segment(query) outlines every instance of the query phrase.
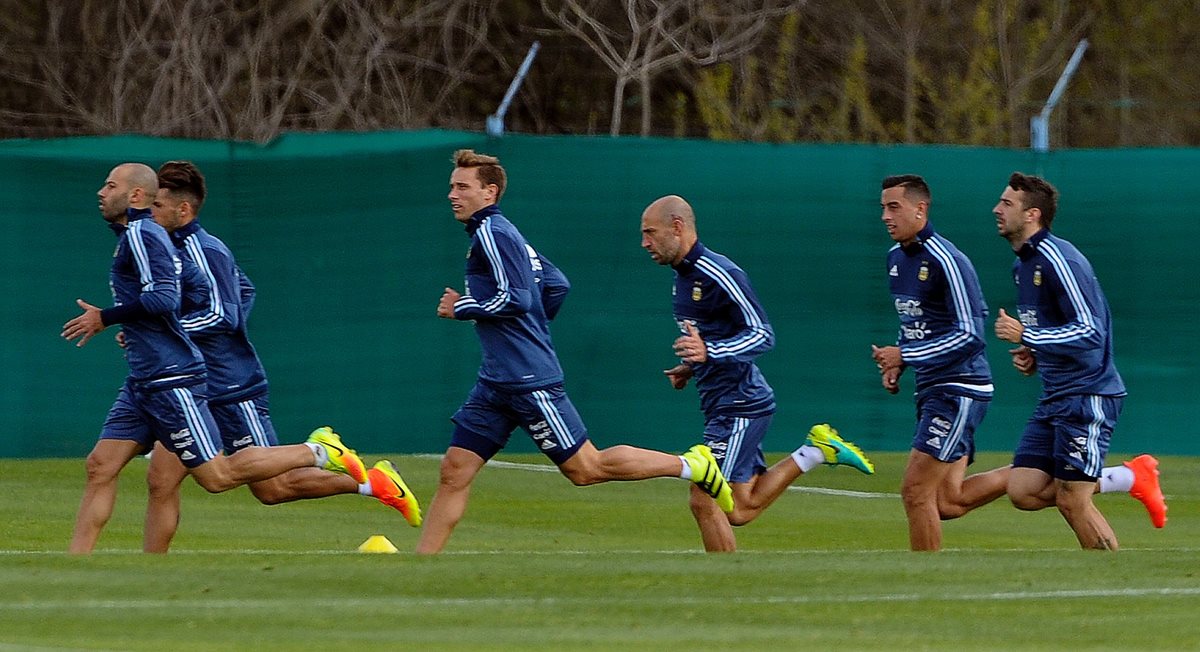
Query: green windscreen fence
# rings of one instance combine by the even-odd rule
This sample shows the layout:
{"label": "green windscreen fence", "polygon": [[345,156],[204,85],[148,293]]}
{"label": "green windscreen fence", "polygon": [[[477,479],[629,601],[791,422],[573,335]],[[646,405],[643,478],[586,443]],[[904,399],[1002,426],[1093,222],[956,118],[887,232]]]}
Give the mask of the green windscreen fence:
{"label": "green windscreen fence", "polygon": [[[1,456],[78,456],[89,451],[127,370],[111,329],[80,349],[59,338],[61,325],[77,313],[75,298],[108,306],[107,274],[115,241],[98,214],[95,193],[113,164],[190,158],[207,174],[210,192],[201,223],[228,243],[260,291],[249,329],[270,377],[272,414],[282,442],[297,442],[314,427],[330,423],[363,452],[434,452],[444,450],[452,426],[448,420],[474,381],[480,351],[471,325],[436,319],[435,306],[445,286],[461,288],[468,240],[445,198],[453,150],[466,147],[500,156],[511,181],[501,206],[536,248],[568,274],[574,287],[553,330],[571,396],[599,446],[628,442],[677,452],[700,439],[702,423],[694,390],[672,391],[661,372],[672,364],[671,270],[655,265],[640,248],[639,220],[644,205],[664,194],[681,194],[695,206],[702,241],[740,263],[750,276],[777,332],[777,347],[759,360],[778,397],[779,410],[765,447],[791,451],[814,422],[830,422],[868,450],[907,450],[913,428],[912,378],[904,378],[901,396],[886,395],[869,355],[871,343],[893,343],[898,322],[887,291],[884,257],[891,243],[879,219],[879,180],[887,174],[920,173],[933,187],[932,223],[975,261],[991,311],[1012,306],[1011,250],[997,235],[991,211],[1011,171],[1041,172],[1063,192],[1054,231],[1076,243],[1095,266],[1115,314],[1117,362],[1130,390],[1112,451],[1200,454],[1191,413],[1200,395],[1197,259],[1199,189],[1187,172],[1200,170],[1200,150],[1077,150],[1039,154],[1014,150],[911,146],[729,144],[655,139],[509,136],[498,141],[465,131],[289,135],[268,146],[128,137],[0,142],[0,262],[6,307],[0,333]],[[1038,396],[1038,382],[1012,370],[1004,342],[988,338],[997,395],[976,439],[980,450],[1011,450]],[[535,450],[518,430],[510,450]]]}

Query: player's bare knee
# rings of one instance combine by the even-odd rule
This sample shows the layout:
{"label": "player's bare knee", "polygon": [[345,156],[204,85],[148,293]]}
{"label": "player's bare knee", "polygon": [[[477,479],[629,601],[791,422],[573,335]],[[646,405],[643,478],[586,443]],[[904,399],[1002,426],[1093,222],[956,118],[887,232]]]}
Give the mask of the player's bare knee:
{"label": "player's bare knee", "polygon": [[939,503],[938,510],[940,520],[944,521],[956,519],[965,515],[968,511],[964,506],[953,503]]}
{"label": "player's bare knee", "polygon": [[740,527],[751,523],[757,515],[757,511],[753,510],[744,510],[739,508],[726,516],[730,524],[735,527]]}
{"label": "player's bare knee", "polygon": [[1012,505],[1019,510],[1030,511],[1036,511],[1042,509],[1046,506],[1042,500],[1035,495],[1010,491],[1007,495]]}
{"label": "player's bare knee", "polygon": [[156,474],[147,474],[147,487],[148,495],[151,500],[161,500],[178,493],[180,483],[174,475]]}
{"label": "player's bare knee", "polygon": [[286,492],[286,488],[276,477],[268,481],[257,482],[249,485],[251,492],[260,503],[264,505],[276,505],[285,502]]}
{"label": "player's bare knee", "polygon": [[94,451],[88,455],[85,465],[87,481],[90,484],[102,484],[115,481],[124,465],[119,463],[110,456],[98,454]]}
{"label": "player's bare knee", "polygon": [[599,483],[603,479],[596,469],[586,466],[580,467],[576,466],[569,469],[560,467],[560,469],[564,476],[576,486],[586,486]]}
{"label": "player's bare knee", "polygon": [[217,460],[223,459],[218,458],[193,469],[193,477],[200,486],[210,493],[221,493],[239,486],[226,466]]}
{"label": "player's bare knee", "polygon": [[470,486],[473,475],[470,470],[464,465],[458,464],[447,458],[443,458],[439,470],[439,488],[444,490],[459,491],[467,489]]}

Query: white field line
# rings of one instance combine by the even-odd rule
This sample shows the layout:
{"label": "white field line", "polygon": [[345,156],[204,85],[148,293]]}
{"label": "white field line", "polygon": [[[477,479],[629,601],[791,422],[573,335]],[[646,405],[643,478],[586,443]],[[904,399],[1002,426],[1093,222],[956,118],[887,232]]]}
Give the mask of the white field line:
{"label": "white field line", "polygon": [[[702,549],[660,550],[640,549],[578,549],[540,550],[492,549],[488,550],[458,550],[441,552],[441,557],[472,556],[502,556],[509,555],[554,557],[559,556],[651,555],[678,556],[707,556]],[[219,556],[310,556],[361,555],[356,549],[321,549],[298,551],[271,549],[185,549],[171,551],[168,556],[212,555]],[[897,548],[879,549],[801,549],[782,550],[740,550],[735,554],[760,556],[835,555],[912,555],[909,551]],[[940,555],[952,555],[957,553],[978,554],[1000,554],[1011,553],[1025,555],[1043,553],[1061,553],[1080,552],[1079,547],[1046,547],[1042,548],[1010,548],[994,549],[972,548],[943,548]],[[0,557],[71,556],[64,550],[30,550],[0,549]],[[1121,552],[1146,552],[1192,554],[1200,553],[1200,547],[1122,547]],[[130,548],[98,550],[92,556],[144,556],[143,550]],[[397,555],[406,558],[413,556],[402,552]]]}
{"label": "white field line", "polygon": [[[878,498],[899,499],[900,495],[896,493],[868,492],[798,485],[789,487],[788,491],[845,497],[862,498]],[[509,469],[536,472],[557,473],[559,468],[548,464],[539,464],[508,462],[493,459],[487,462],[487,466],[502,469]],[[424,459],[441,459],[441,455],[425,454],[412,456]]]}
{"label": "white field line", "polygon": [[[31,612],[85,610],[113,611],[170,609],[175,610],[243,611],[256,609],[273,611],[303,608],[351,608],[361,610],[462,607],[488,608],[561,606],[572,607],[663,605],[711,605],[712,597],[650,595],[631,597],[591,595],[575,598],[512,596],[477,598],[439,598],[407,597],[345,598],[308,600],[301,598],[207,599],[176,599],[0,601],[0,609]],[[1074,589],[951,594],[930,592],[848,595],[724,596],[725,602],[740,605],[799,604],[866,604],[923,601],[948,602],[977,602],[1117,598],[1185,598],[1200,595],[1200,587],[1160,588]]]}

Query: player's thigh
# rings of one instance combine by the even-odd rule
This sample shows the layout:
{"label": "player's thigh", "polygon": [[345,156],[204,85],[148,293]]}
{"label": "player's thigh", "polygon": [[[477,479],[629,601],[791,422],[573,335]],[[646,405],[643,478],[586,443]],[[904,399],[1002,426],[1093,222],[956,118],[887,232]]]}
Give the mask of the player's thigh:
{"label": "player's thigh", "polygon": [[1055,480],[1051,474],[1040,469],[1028,467],[1018,467],[1014,466],[1009,473],[1007,487],[1007,493],[1011,500],[1019,506],[1032,507],[1039,507],[1053,502],[1056,491]]}
{"label": "player's thigh", "polygon": [[765,459],[762,450],[762,442],[771,423],[772,415],[753,417],[740,417],[717,415],[706,420],[704,428],[704,443],[708,445],[717,461],[723,475],[730,484],[749,483],[757,476],[762,474],[766,469]]}
{"label": "player's thigh", "polygon": [[188,473],[187,469],[176,455],[166,449],[162,442],[156,442],[150,460],[147,470],[147,484],[151,495],[173,492],[177,488]]}
{"label": "player's thigh", "polygon": [[964,455],[952,462],[945,462],[925,451],[916,449],[910,451],[901,486],[902,496],[909,501],[934,499],[940,493],[954,494],[960,489],[968,460]]}

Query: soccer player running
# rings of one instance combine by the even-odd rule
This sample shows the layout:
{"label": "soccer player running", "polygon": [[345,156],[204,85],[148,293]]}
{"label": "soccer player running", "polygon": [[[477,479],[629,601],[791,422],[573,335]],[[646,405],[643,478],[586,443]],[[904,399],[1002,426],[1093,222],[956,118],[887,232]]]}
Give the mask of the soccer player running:
{"label": "soccer player running", "polygon": [[[227,455],[252,446],[279,446],[269,413],[269,390],[265,371],[247,335],[247,320],[256,296],[255,289],[224,242],[203,229],[198,218],[206,197],[206,181],[198,168],[188,161],[169,161],[158,169],[158,191],[152,203],[153,219],[167,231],[182,263],[181,327],[206,359],[208,403]],[[360,483],[350,476],[315,468],[300,468],[247,486],[262,504],[276,504],[290,501],[356,493],[374,497],[400,511],[412,526],[420,525],[420,506],[391,463],[383,460],[367,471],[367,482]],[[177,528],[180,514],[180,487],[188,469],[159,442],[147,471],[149,498],[146,517],[144,551],[166,553]]]}
{"label": "soccer player running", "polygon": [[82,346],[109,325],[121,324],[130,373],[109,412],[97,442],[86,461],[87,480],[69,549],[71,553],[91,553],[115,505],[119,471],[136,455],[149,451],[157,439],[176,454],[201,486],[213,493],[276,476],[292,469],[315,466],[365,479],[362,461],[329,430],[317,430],[305,444],[267,448],[249,448],[227,458],[219,452],[220,441],[205,399],[205,365],[201,354],[185,334],[176,313],[180,303],[179,260],[165,230],[151,219],[149,207],[158,188],[154,170],[140,163],[124,163],[113,169],[98,192],[100,213],[119,238],[109,277],[115,305],[103,310],[78,298],[76,302],[83,312],[63,325],[61,336]]}
{"label": "soccer player running", "polygon": [[774,393],[753,361],[774,346],[774,333],[745,272],[728,258],[705,247],[698,239],[694,211],[684,199],[675,195],[658,198],[645,209],[641,218],[642,246],[657,264],[671,266],[674,272],[673,314],[682,334],[674,341],[674,352],[681,363],[664,372],[673,388],[681,391],[694,376],[705,418],[704,439],[733,489],[735,510],[723,514],[711,498],[693,487],[689,503],[707,552],[735,552],[736,542],[732,527],[750,523],[781,495],[796,478],[821,464],[846,464],[870,475],[875,469],[859,448],[841,438],[827,423],[813,426],[802,446],[767,469],[761,445],[775,410]]}
{"label": "soccer player running", "polygon": [[969,259],[948,240],[935,231],[928,217],[932,201],[930,188],[921,176],[908,174],[882,179],[881,218],[895,244],[886,254],[889,285],[900,323],[896,346],[872,346],[872,355],[881,374],[883,388],[893,395],[899,393],[899,379],[905,369],[912,366],[916,376],[917,422],[901,490],[910,536],[910,548],[915,551],[936,551],[942,547],[942,520],[955,519],[1006,494],[1010,465],[969,476],[964,475],[975,454],[974,433],[986,413],[994,391],[985,351],[984,330],[987,310],[976,271]]}
{"label": "soccer player running", "polygon": [[441,463],[439,486],[430,504],[416,553],[435,554],[442,550],[466,509],[471,483],[484,464],[505,446],[513,430],[520,425],[543,452],[574,485],[583,486],[609,481],[670,477],[689,479],[728,512],[734,509],[732,494],[707,446],[697,445],[681,456],[624,445],[598,450],[590,440],[583,422],[563,389],[563,373],[551,341],[549,323],[557,314],[570,287],[566,278],[550,261],[536,252],[496,205],[506,189],[506,174],[498,159],[469,150],[455,151],[448,196],[456,220],[464,224],[472,243],[467,256],[465,293],[446,287],[436,309],[440,318],[474,322],[483,352],[478,381],[452,419],[456,427]]}
{"label": "soccer player running", "polygon": [[1112,435],[1127,391],[1113,361],[1112,319],[1108,303],[1088,259],[1073,244],[1049,231],[1057,209],[1058,191],[1044,179],[1014,171],[993,210],[999,235],[1008,241],[1017,257],[1013,267],[1019,320],[1000,309],[994,327],[997,338],[1019,345],[1010,351],[1014,367],[1026,374],[1039,373],[1043,392],[1017,446],[1008,487],[1009,498],[1018,509],[1037,510],[1056,505],[1084,549],[1118,550],[1115,532],[1093,502],[1093,492],[1127,492],[1144,504],[1155,527],[1165,526],[1167,509],[1159,483],[1156,458],[1144,454],[1118,467],[1102,468]]}

